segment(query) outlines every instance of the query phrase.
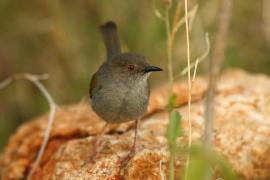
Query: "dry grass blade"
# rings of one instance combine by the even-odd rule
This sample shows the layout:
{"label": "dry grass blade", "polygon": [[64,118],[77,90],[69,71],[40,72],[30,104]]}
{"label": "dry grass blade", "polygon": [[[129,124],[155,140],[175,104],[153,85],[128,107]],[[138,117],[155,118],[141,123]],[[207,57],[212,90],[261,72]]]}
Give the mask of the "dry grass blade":
{"label": "dry grass blade", "polygon": [[[190,28],[192,26],[191,23],[194,20],[197,13],[198,8],[198,4],[196,4],[193,8],[192,10],[187,13],[187,18],[191,19],[190,20],[189,24]],[[173,33],[176,33],[181,26],[185,23],[185,17],[184,17],[180,19],[175,25],[173,29]]]}
{"label": "dry grass blade", "polygon": [[165,178],[162,166],[162,160],[160,160],[159,164],[159,168],[161,180],[165,180]]}
{"label": "dry grass blade", "polygon": [[154,14],[159,18],[162,20],[164,20],[164,16],[162,16],[162,14],[156,9],[154,9]]}
{"label": "dry grass blade", "polygon": [[[188,71],[188,117],[189,131],[188,135],[189,133],[188,143],[189,149],[191,148],[192,140],[192,136],[191,138],[192,132],[191,115],[191,80],[190,63],[190,41],[189,32],[188,9],[188,2],[189,1],[185,0],[185,23],[186,35],[187,53],[187,65],[189,70]],[[190,153],[189,151],[186,163],[186,173],[187,171],[188,172],[189,165],[190,161]],[[187,179],[187,172],[184,178]]]}
{"label": "dry grass blade", "polygon": [[197,60],[196,59],[194,70],[192,80],[192,84],[195,80],[196,74],[199,61]]}
{"label": "dry grass blade", "polygon": [[162,20],[166,19],[165,18],[160,12],[157,8],[156,5],[156,0],[153,0],[153,10],[156,17]]}

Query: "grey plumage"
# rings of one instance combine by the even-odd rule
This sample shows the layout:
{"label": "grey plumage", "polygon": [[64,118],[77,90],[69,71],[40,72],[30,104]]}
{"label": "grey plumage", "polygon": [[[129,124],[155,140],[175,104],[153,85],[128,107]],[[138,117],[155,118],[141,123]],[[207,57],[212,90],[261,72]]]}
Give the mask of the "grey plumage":
{"label": "grey plumage", "polygon": [[133,53],[121,53],[121,50],[118,37],[116,24],[109,22],[101,26],[101,31],[107,51],[107,59],[92,78],[89,91],[91,99],[91,104],[94,111],[104,120],[111,123],[118,123],[136,119],[142,116],[145,112],[147,108],[149,99],[150,89],[148,79],[151,71],[160,71],[161,69],[157,67],[151,66],[148,64],[145,57],[141,55]]}
{"label": "grey plumage", "polygon": [[[108,22],[100,27],[101,32],[107,53],[107,59],[93,76],[91,80],[89,92],[91,99],[91,104],[93,109],[97,114],[100,117],[107,122],[105,126],[106,128],[107,123],[118,123],[135,120],[135,133],[133,143],[129,153],[123,161],[129,160],[136,150],[136,145],[137,133],[139,118],[146,112],[149,100],[150,90],[148,79],[149,76],[152,71],[161,71],[162,69],[148,64],[145,57],[141,55],[133,53],[122,53],[119,41],[116,24],[113,22]],[[96,153],[96,147],[99,143],[99,137],[94,145],[92,158],[94,158]]]}
{"label": "grey plumage", "polygon": [[[92,99],[91,103],[94,110],[100,117],[106,121],[111,123],[115,123],[133,120],[143,115],[148,105],[149,95],[150,90],[148,79],[148,73],[144,71],[145,67],[149,66],[144,57],[139,55],[127,53],[123,53],[114,57],[113,61],[108,61],[103,64],[97,72],[95,76],[95,85],[92,89],[91,93],[92,95]],[[126,67],[132,63],[138,69],[131,71]]]}
{"label": "grey plumage", "polygon": [[117,27],[115,23],[111,21],[108,22],[100,26],[100,29],[102,36],[106,49],[107,56],[107,60],[110,60],[114,55],[122,53],[121,52],[121,48],[119,40],[118,32],[117,31]]}

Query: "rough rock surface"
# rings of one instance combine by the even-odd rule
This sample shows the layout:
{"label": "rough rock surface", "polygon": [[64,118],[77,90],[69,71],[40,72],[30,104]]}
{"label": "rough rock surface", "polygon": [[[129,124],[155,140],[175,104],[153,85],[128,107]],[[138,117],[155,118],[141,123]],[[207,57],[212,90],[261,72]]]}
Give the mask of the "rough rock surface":
{"label": "rough rock surface", "polygon": [[[168,114],[165,110],[168,97],[168,90],[166,86],[153,90],[148,111],[140,125],[139,134],[139,149],[137,153],[125,167],[121,168],[119,162],[127,153],[131,145],[134,131],[132,122],[119,125],[111,125],[103,136],[100,151],[94,163],[84,163],[90,154],[94,139],[104,125],[87,104],[80,104],[58,108],[51,136],[40,166],[32,179],[108,179],[112,180],[121,179],[152,179],[161,179],[168,171],[168,163],[167,142],[164,136],[168,121]],[[270,179],[270,93],[270,78],[263,75],[253,75],[237,70],[224,72],[219,82],[216,98],[216,113],[213,145],[216,151],[226,159],[232,166],[236,173],[244,179]],[[23,179],[29,170],[42,141],[43,132],[46,128],[47,114],[21,126],[11,138],[0,159],[0,179],[6,180],[11,179]],[[192,137],[194,141],[201,139],[204,127],[203,122],[204,103],[203,98],[207,86],[205,78],[197,78],[193,88],[193,99],[191,116],[193,132]],[[188,132],[187,111],[187,90],[186,83],[177,82],[173,87],[177,97],[178,110],[182,113],[184,130]],[[180,143],[187,143],[187,135],[178,139]],[[180,160],[177,165],[180,170],[184,162]]]}

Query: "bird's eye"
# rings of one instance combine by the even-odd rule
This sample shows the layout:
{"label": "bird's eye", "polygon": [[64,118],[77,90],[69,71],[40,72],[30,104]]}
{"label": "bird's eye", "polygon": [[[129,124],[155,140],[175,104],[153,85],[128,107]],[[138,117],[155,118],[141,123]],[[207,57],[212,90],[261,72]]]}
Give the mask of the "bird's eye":
{"label": "bird's eye", "polygon": [[135,66],[131,64],[130,63],[127,67],[129,71],[133,71],[135,68]]}

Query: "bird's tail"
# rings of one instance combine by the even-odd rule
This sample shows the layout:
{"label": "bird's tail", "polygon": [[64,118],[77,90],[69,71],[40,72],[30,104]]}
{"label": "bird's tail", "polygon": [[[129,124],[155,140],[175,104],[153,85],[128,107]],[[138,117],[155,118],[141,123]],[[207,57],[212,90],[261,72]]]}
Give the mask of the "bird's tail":
{"label": "bird's tail", "polygon": [[106,49],[107,53],[107,58],[108,60],[112,58],[111,57],[117,54],[121,53],[121,48],[120,44],[117,29],[117,25],[112,21],[110,21],[100,26],[100,29],[103,39]]}

